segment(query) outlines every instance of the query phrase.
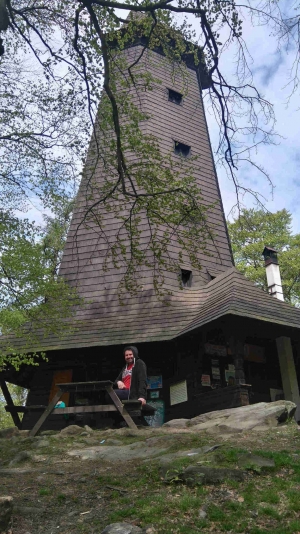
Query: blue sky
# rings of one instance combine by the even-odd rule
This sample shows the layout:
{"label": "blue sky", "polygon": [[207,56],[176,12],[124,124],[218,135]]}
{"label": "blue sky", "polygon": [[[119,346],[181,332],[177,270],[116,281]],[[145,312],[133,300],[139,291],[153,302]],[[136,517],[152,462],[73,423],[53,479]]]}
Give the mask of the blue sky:
{"label": "blue sky", "polygon": [[[254,169],[250,170],[240,169],[240,173],[249,185],[257,189],[265,198],[264,204],[267,209],[272,212],[285,208],[293,214],[293,231],[296,233],[300,232],[300,105],[299,90],[288,100],[291,90],[291,85],[287,85],[295,56],[295,50],[278,52],[276,39],[271,35],[271,30],[265,26],[253,28],[246,20],[243,25],[243,34],[252,58],[252,70],[254,77],[254,84],[274,106],[276,121],[275,129],[282,137],[276,146],[260,146],[255,159],[267,170],[274,185],[273,196],[267,181]],[[233,185],[228,179],[223,169],[217,169],[225,212],[227,216],[236,202]],[[229,49],[223,57],[222,68],[230,77],[234,58],[232,53]],[[207,113],[207,117],[212,144],[216,147],[218,132],[214,118]],[[244,199],[244,206],[249,207],[255,206],[255,202],[247,195]]]}

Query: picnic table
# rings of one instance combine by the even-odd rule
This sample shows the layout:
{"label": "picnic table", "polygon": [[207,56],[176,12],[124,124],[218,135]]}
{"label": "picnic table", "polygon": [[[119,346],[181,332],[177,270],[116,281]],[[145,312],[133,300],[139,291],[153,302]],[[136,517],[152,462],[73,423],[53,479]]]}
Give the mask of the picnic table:
{"label": "picnic table", "polygon": [[[34,426],[29,432],[29,436],[35,436],[38,431],[44,422],[46,421],[50,414],[71,414],[82,413],[105,412],[119,412],[122,417],[128,426],[133,429],[138,429],[128,411],[133,415],[141,414],[141,402],[137,400],[121,401],[113,389],[113,382],[109,381],[95,381],[93,382],[77,382],[57,384],[57,391],[49,404],[44,410],[42,414]],[[112,401],[112,404],[81,406],[76,406],[60,408],[55,407],[64,393],[85,393],[98,392],[101,391],[106,391]],[[37,406],[35,407],[23,407],[30,409],[41,409]]]}

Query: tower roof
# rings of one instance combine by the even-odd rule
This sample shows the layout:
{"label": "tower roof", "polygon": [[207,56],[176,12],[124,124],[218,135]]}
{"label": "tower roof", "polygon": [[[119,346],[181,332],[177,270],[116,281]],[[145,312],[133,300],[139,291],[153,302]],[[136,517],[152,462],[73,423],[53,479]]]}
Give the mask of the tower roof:
{"label": "tower roof", "polygon": [[44,339],[40,331],[40,341],[32,350],[41,350],[48,351],[60,349],[80,348],[96,346],[106,346],[133,343],[169,341],[196,330],[222,317],[230,315],[248,318],[266,322],[279,326],[300,329],[300,309],[295,308],[289,304],[278,300],[262,290],[244,277],[236,268],[232,267],[219,275],[205,286],[199,289],[177,290],[163,306],[160,302],[153,306],[153,302],[144,295],[129,316],[126,310],[126,302],[123,308],[123,314],[119,313],[117,318],[106,316],[93,320],[73,322],[74,331],[63,339],[59,339],[53,335]]}

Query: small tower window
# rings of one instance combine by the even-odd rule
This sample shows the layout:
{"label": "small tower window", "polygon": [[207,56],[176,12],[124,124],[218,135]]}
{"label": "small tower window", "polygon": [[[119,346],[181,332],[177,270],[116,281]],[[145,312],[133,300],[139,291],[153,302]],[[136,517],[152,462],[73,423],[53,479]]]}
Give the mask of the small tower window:
{"label": "small tower window", "polygon": [[182,102],[183,95],[178,92],[171,89],[168,89],[168,97],[169,101],[178,105],[180,105]]}
{"label": "small tower window", "polygon": [[188,156],[190,153],[191,147],[183,143],[181,143],[177,141],[175,141],[174,144],[174,151],[176,155],[179,155],[183,157],[188,157]]}
{"label": "small tower window", "polygon": [[185,269],[181,269],[181,282],[183,287],[191,287],[192,277],[192,271],[190,270]]}

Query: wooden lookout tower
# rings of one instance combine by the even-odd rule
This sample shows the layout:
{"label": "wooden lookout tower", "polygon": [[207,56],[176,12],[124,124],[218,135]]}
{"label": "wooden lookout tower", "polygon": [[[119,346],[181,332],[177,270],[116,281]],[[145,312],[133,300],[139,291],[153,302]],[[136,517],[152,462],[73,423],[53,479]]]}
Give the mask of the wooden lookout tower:
{"label": "wooden lookout tower", "polygon": [[[137,286],[126,292],[121,286],[129,264],[116,261],[111,252],[118,236],[123,235],[124,214],[120,209],[118,217],[113,209],[98,201],[116,171],[116,162],[104,157],[113,137],[96,124],[60,268],[60,274],[77,289],[84,302],[76,311],[73,319],[74,329],[61,340],[52,336],[43,339],[34,349],[46,351],[48,359],[37,368],[23,368],[17,374],[9,369],[2,374],[2,381],[11,381],[29,388],[28,405],[47,405],[57,384],[61,382],[115,379],[122,362],[122,348],[129,344],[137,345],[141,357],[147,364],[149,380],[149,400],[163,405],[164,421],[180,417],[192,417],[204,412],[274,399],[279,396],[298,402],[297,363],[300,353],[300,311],[264,292],[247,280],[234,267],[201,94],[210,86],[200,53],[183,54],[181,60],[184,67],[176,69],[161,47],[148,49],[143,34],[121,52],[124,80],[130,76],[128,66],[136,65],[141,80],[145,80],[145,74],[152,76],[148,86],[141,82],[130,88],[130,99],[141,114],[140,129],[143,134],[153,139],[168,163],[185,175],[192,165],[194,178],[206,210],[205,226],[208,234],[205,245],[196,249],[196,261],[192,262],[176,236],[169,240],[166,249],[170,262],[164,269],[161,295],[156,290],[150,251],[148,257],[149,231],[146,218],[139,223],[145,255],[150,260],[141,265],[131,282]],[[22,428],[31,428],[39,415],[29,409],[23,418]],[[50,426],[64,425],[64,420],[54,416],[47,421]],[[138,161],[138,156],[129,153],[128,162]],[[106,105],[103,97],[99,110],[99,118]],[[130,246],[124,233],[124,247]]]}

